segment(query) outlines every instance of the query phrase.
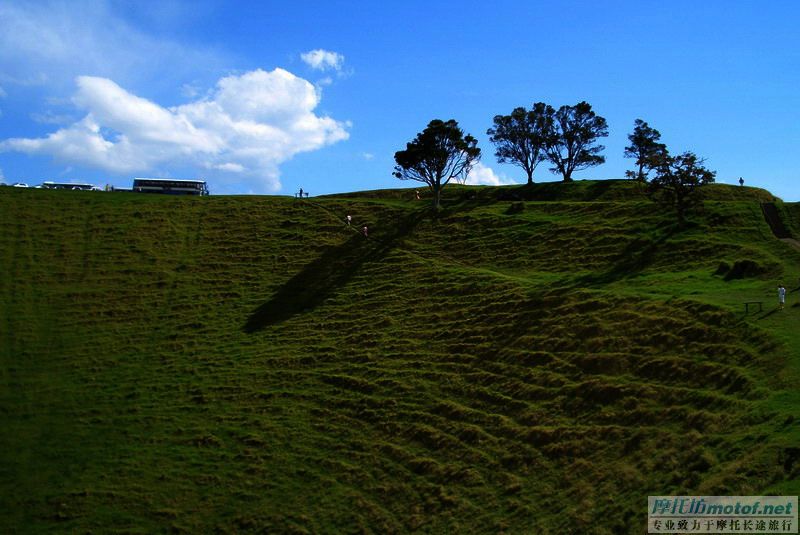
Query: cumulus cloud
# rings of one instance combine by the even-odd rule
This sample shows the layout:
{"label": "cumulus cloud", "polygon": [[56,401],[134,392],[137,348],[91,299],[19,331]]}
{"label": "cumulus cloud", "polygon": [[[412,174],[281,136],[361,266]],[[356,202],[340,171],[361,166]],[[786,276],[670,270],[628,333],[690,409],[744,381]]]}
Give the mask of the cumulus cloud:
{"label": "cumulus cloud", "polygon": [[507,185],[512,185],[517,183],[514,180],[509,178],[504,175],[497,175],[494,170],[487,166],[481,163],[478,163],[473,166],[465,182],[466,184],[473,185],[488,185],[492,186]]}
{"label": "cumulus cloud", "polygon": [[7,94],[3,88],[4,87],[0,86],[0,98],[3,98],[7,96]]}
{"label": "cumulus cloud", "polygon": [[341,71],[345,60],[344,56],[338,53],[321,49],[316,49],[311,51],[301,54],[301,59],[313,69],[323,71],[330,70]]}
{"label": "cumulus cloud", "polygon": [[246,177],[260,190],[275,191],[280,188],[279,165],[301,152],[311,151],[348,138],[348,124],[313,113],[321,97],[311,83],[279,68],[269,72],[260,69],[220,79],[208,97],[170,108],[166,108],[129,92],[108,78],[85,76],[76,78],[78,89],[72,99],[75,106],[86,112],[83,118],[42,138],[14,138],[0,142],[0,150],[52,156],[58,160],[119,173],[145,172],[169,166],[187,166],[224,176],[232,174]]}

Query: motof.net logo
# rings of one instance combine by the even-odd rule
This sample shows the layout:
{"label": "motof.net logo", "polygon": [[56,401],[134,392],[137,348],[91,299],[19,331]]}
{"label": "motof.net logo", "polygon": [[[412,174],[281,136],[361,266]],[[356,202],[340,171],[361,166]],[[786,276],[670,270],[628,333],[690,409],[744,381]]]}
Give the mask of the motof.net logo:
{"label": "motof.net logo", "polygon": [[798,496],[648,496],[648,533],[798,533]]}

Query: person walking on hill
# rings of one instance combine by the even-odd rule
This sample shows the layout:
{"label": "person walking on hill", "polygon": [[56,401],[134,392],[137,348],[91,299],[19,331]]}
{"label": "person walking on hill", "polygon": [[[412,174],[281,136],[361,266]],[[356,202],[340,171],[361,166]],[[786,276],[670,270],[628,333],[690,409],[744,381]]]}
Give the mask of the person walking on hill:
{"label": "person walking on hill", "polygon": [[348,214],[346,217],[346,223],[348,227],[351,226],[352,218],[352,216]]}
{"label": "person walking on hill", "polygon": [[739,183],[741,187],[742,186],[744,185],[744,180],[741,176],[739,179]]}
{"label": "person walking on hill", "polygon": [[778,293],[779,309],[782,310],[784,309],[785,301],[786,290],[783,285],[779,285],[778,288]]}
{"label": "person walking on hill", "polygon": [[366,237],[364,238],[368,237],[368,227],[365,225],[362,230],[363,234]]}

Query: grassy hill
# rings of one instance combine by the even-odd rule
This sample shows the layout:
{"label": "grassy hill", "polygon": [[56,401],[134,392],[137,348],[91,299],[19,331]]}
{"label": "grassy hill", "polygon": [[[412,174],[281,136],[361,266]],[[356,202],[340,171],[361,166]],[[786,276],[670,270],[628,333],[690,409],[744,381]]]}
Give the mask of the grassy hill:
{"label": "grassy hill", "polygon": [[[672,216],[647,200],[633,182],[585,182],[527,187],[452,187],[445,191],[445,209],[435,215],[405,190],[366,192],[304,200],[279,197],[180,198],[126,194],[0,189],[0,530],[15,532],[123,532],[428,533],[642,533],[648,494],[750,495],[800,492],[800,347],[797,342],[800,252],[772,235],[759,203],[775,201],[782,219],[798,238],[800,210],[758,189],[715,186],[689,228],[676,228]],[[347,213],[371,230],[368,240],[341,222]],[[789,291],[788,307],[777,312],[776,285],[782,281]],[[763,311],[744,315],[744,301],[764,301]]]}

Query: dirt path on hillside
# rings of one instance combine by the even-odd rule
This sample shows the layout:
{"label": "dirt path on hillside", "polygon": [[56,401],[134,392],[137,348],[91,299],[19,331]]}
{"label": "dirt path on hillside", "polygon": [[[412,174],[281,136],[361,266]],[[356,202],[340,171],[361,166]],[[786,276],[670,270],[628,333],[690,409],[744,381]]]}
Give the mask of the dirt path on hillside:
{"label": "dirt path on hillside", "polygon": [[780,240],[797,250],[800,251],[800,241],[797,240],[792,238],[783,238]]}
{"label": "dirt path on hillside", "polygon": [[786,227],[780,217],[777,208],[774,203],[762,203],[761,206],[763,215],[771,230],[774,236],[791,247],[797,250],[800,250],[800,241],[793,238],[791,233]]}
{"label": "dirt path on hillside", "polygon": [[790,239],[793,237],[780,218],[776,205],[773,203],[761,203],[762,212],[766,221],[770,227],[774,235],[779,239]]}

